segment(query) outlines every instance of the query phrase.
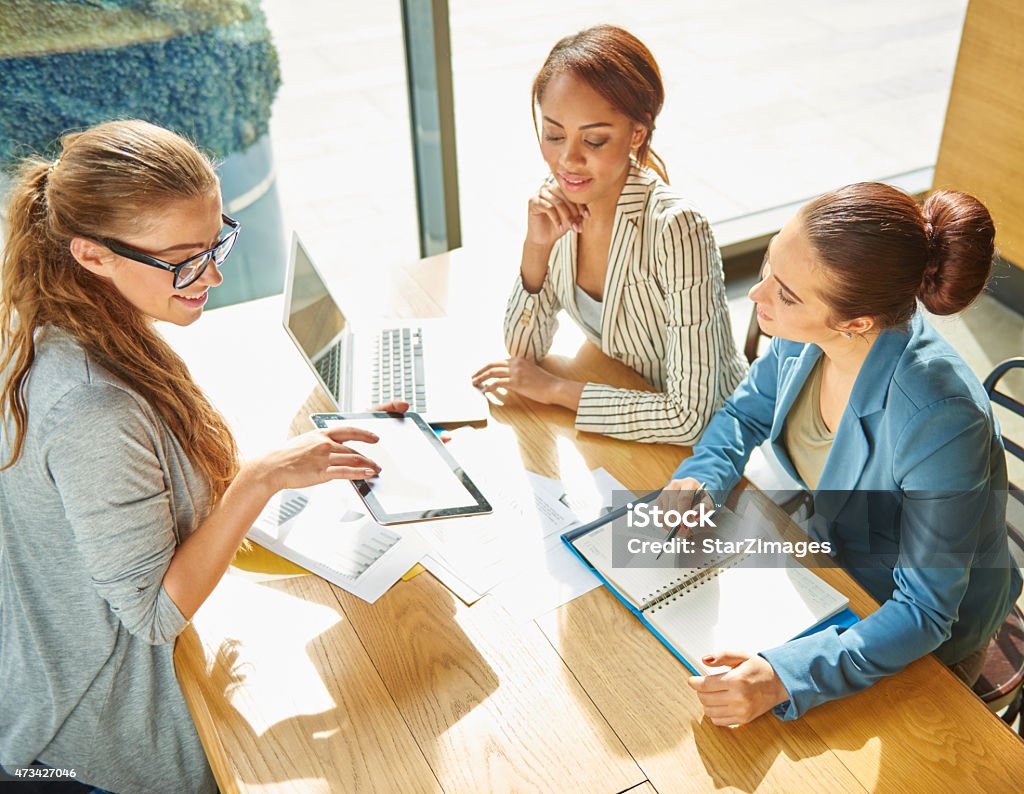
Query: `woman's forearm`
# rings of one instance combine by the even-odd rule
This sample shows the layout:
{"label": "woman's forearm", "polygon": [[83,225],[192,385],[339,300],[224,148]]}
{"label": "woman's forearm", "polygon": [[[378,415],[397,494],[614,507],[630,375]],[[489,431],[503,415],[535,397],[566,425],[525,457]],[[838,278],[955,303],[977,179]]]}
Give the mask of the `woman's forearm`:
{"label": "woman's forearm", "polygon": [[521,266],[521,275],[523,286],[528,292],[535,294],[541,290],[548,273],[548,264],[553,245],[539,245],[526,241],[523,247]]}
{"label": "woman's forearm", "polygon": [[206,519],[177,549],[162,580],[165,590],[185,618],[190,619],[210,594],[227,569],[245,535],[275,491],[262,467],[257,463],[245,463],[218,504]]}

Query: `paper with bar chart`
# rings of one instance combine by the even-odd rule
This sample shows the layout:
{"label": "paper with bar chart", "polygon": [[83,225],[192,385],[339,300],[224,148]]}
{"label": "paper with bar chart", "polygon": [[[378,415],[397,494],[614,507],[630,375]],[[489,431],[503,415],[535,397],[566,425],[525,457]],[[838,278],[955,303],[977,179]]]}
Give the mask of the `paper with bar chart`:
{"label": "paper with bar chart", "polygon": [[407,526],[387,527],[377,524],[347,483],[332,482],[310,488],[280,491],[268,504],[247,535],[253,541],[371,603],[385,592],[426,553],[427,549],[416,530]]}

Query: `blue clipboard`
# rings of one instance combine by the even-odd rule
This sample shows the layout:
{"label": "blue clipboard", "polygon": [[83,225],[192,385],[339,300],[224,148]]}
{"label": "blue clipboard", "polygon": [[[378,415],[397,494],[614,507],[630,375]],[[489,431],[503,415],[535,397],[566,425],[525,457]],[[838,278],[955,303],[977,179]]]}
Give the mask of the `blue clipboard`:
{"label": "blue clipboard", "polygon": [[[671,652],[673,656],[695,675],[702,674],[656,629],[649,623],[641,611],[637,609],[598,571],[591,565],[575,547],[572,541],[600,527],[625,515],[632,506],[624,505],[585,525],[570,530],[562,534],[561,538],[568,548],[641,623],[649,631]],[[803,637],[835,626],[841,631],[857,623],[861,619],[848,607],[829,618],[817,624],[798,636]],[[662,492],[658,490],[632,500],[631,505],[644,502],[651,502]]]}

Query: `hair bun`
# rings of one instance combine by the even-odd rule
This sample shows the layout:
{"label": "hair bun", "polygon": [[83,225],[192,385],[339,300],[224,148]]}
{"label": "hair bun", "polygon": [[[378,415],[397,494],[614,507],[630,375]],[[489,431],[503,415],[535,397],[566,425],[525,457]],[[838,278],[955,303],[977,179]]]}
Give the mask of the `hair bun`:
{"label": "hair bun", "polygon": [[979,200],[963,192],[941,190],[932,194],[925,203],[923,209],[924,220],[923,231],[928,247],[927,259],[917,296],[930,312],[940,315],[954,314],[966,308],[982,293],[988,281],[995,252],[994,246],[995,228],[989,212]]}

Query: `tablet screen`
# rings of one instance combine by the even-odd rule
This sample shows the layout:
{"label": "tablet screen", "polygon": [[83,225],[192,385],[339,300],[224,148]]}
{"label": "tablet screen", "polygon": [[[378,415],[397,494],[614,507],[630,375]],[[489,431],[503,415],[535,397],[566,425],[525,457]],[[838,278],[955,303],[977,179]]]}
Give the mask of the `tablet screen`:
{"label": "tablet screen", "polygon": [[380,438],[376,444],[353,441],[345,445],[381,466],[380,476],[367,480],[353,480],[353,484],[377,522],[383,524],[397,523],[491,512],[491,508],[480,492],[430,428],[417,414],[364,413],[360,414],[317,414],[312,417],[315,426],[323,428],[342,426],[357,427],[374,433]]}

